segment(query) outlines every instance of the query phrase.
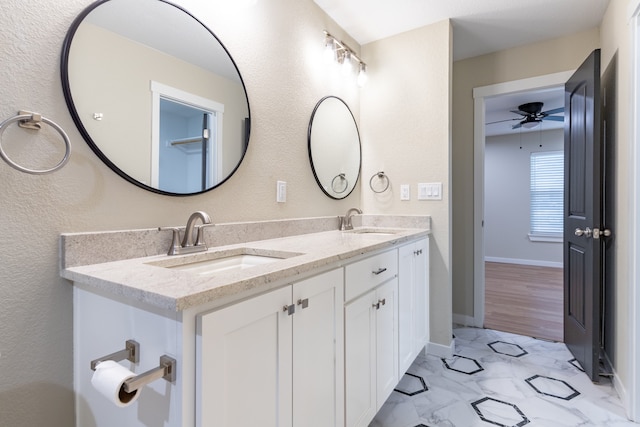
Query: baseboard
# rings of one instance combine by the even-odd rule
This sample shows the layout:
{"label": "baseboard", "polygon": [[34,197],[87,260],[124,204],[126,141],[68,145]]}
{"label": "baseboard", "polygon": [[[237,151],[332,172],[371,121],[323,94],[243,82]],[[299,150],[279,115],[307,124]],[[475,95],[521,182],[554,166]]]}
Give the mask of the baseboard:
{"label": "baseboard", "polygon": [[484,326],[482,325],[478,325],[475,317],[471,316],[453,313],[452,316],[452,320],[454,324],[463,326],[468,327],[476,327],[481,328]]}
{"label": "baseboard", "polygon": [[450,358],[454,355],[455,349],[455,340],[453,337],[449,346],[444,345],[431,342],[427,343],[425,350],[427,354],[442,358]]}
{"label": "baseboard", "polygon": [[606,352],[604,355],[611,368],[612,374],[612,380],[613,386],[617,393],[619,398],[622,403],[628,418],[631,419],[632,411],[632,406],[635,403],[630,401],[630,397],[626,390],[626,389],[618,374],[613,366],[610,361]]}
{"label": "baseboard", "polygon": [[485,256],[485,261],[490,262],[524,265],[546,267],[559,268],[563,268],[563,263],[561,262],[546,261],[540,260],[516,259],[511,258],[491,257]]}

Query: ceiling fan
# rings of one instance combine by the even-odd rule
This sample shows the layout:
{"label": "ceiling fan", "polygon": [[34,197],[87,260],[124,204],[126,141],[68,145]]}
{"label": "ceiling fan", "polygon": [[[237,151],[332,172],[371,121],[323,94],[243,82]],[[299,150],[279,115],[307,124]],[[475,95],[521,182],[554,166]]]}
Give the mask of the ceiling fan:
{"label": "ceiling fan", "polygon": [[522,116],[522,117],[504,120],[488,123],[487,124],[491,124],[515,120],[520,122],[512,126],[512,129],[516,129],[522,127],[529,129],[538,126],[543,120],[558,121],[564,121],[564,116],[554,116],[553,114],[564,113],[564,108],[562,107],[545,111],[542,111],[543,103],[541,102],[532,102],[519,105],[517,110],[511,110],[511,112]]}

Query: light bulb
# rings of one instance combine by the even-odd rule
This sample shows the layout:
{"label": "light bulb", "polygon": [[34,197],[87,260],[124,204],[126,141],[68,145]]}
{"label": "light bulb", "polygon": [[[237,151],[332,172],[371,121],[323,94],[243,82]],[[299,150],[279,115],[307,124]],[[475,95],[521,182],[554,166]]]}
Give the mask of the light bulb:
{"label": "light bulb", "polygon": [[360,63],[359,66],[359,72],[357,78],[357,83],[359,87],[363,87],[366,83],[368,78],[368,76],[366,72],[366,66],[364,63]]}
{"label": "light bulb", "polygon": [[342,72],[345,76],[346,75],[351,72],[352,68],[351,57],[350,53],[346,50],[343,55],[342,68]]}
{"label": "light bulb", "polygon": [[325,40],[324,55],[325,62],[330,63],[334,61],[335,59],[335,53],[334,42],[332,38],[328,36],[327,36]]}

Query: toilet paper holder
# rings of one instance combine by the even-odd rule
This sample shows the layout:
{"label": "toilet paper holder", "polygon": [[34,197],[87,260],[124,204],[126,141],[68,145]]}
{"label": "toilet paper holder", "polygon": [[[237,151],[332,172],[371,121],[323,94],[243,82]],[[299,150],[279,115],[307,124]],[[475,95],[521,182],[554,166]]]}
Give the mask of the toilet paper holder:
{"label": "toilet paper holder", "polygon": [[[139,375],[126,380],[123,385],[124,389],[127,393],[131,393],[158,379],[162,378],[169,382],[175,382],[176,378],[176,360],[170,356],[164,355],[160,357],[159,366]],[[127,340],[125,343],[125,349],[121,350],[91,361],[90,365],[91,369],[95,371],[98,364],[103,361],[110,360],[118,362],[124,360],[128,360],[134,363],[138,363],[140,358],[140,344],[134,340]]]}

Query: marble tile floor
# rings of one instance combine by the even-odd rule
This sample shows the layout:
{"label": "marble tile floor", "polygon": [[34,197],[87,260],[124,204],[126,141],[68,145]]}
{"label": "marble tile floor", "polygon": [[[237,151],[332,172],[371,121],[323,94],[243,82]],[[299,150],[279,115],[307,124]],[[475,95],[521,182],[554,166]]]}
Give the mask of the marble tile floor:
{"label": "marble tile floor", "polygon": [[640,427],[627,419],[620,400],[609,380],[605,379],[598,385],[592,383],[563,343],[556,343],[508,333],[476,328],[454,327],[455,353],[449,360],[420,354],[368,427],[488,427],[492,426],[571,427]]}

